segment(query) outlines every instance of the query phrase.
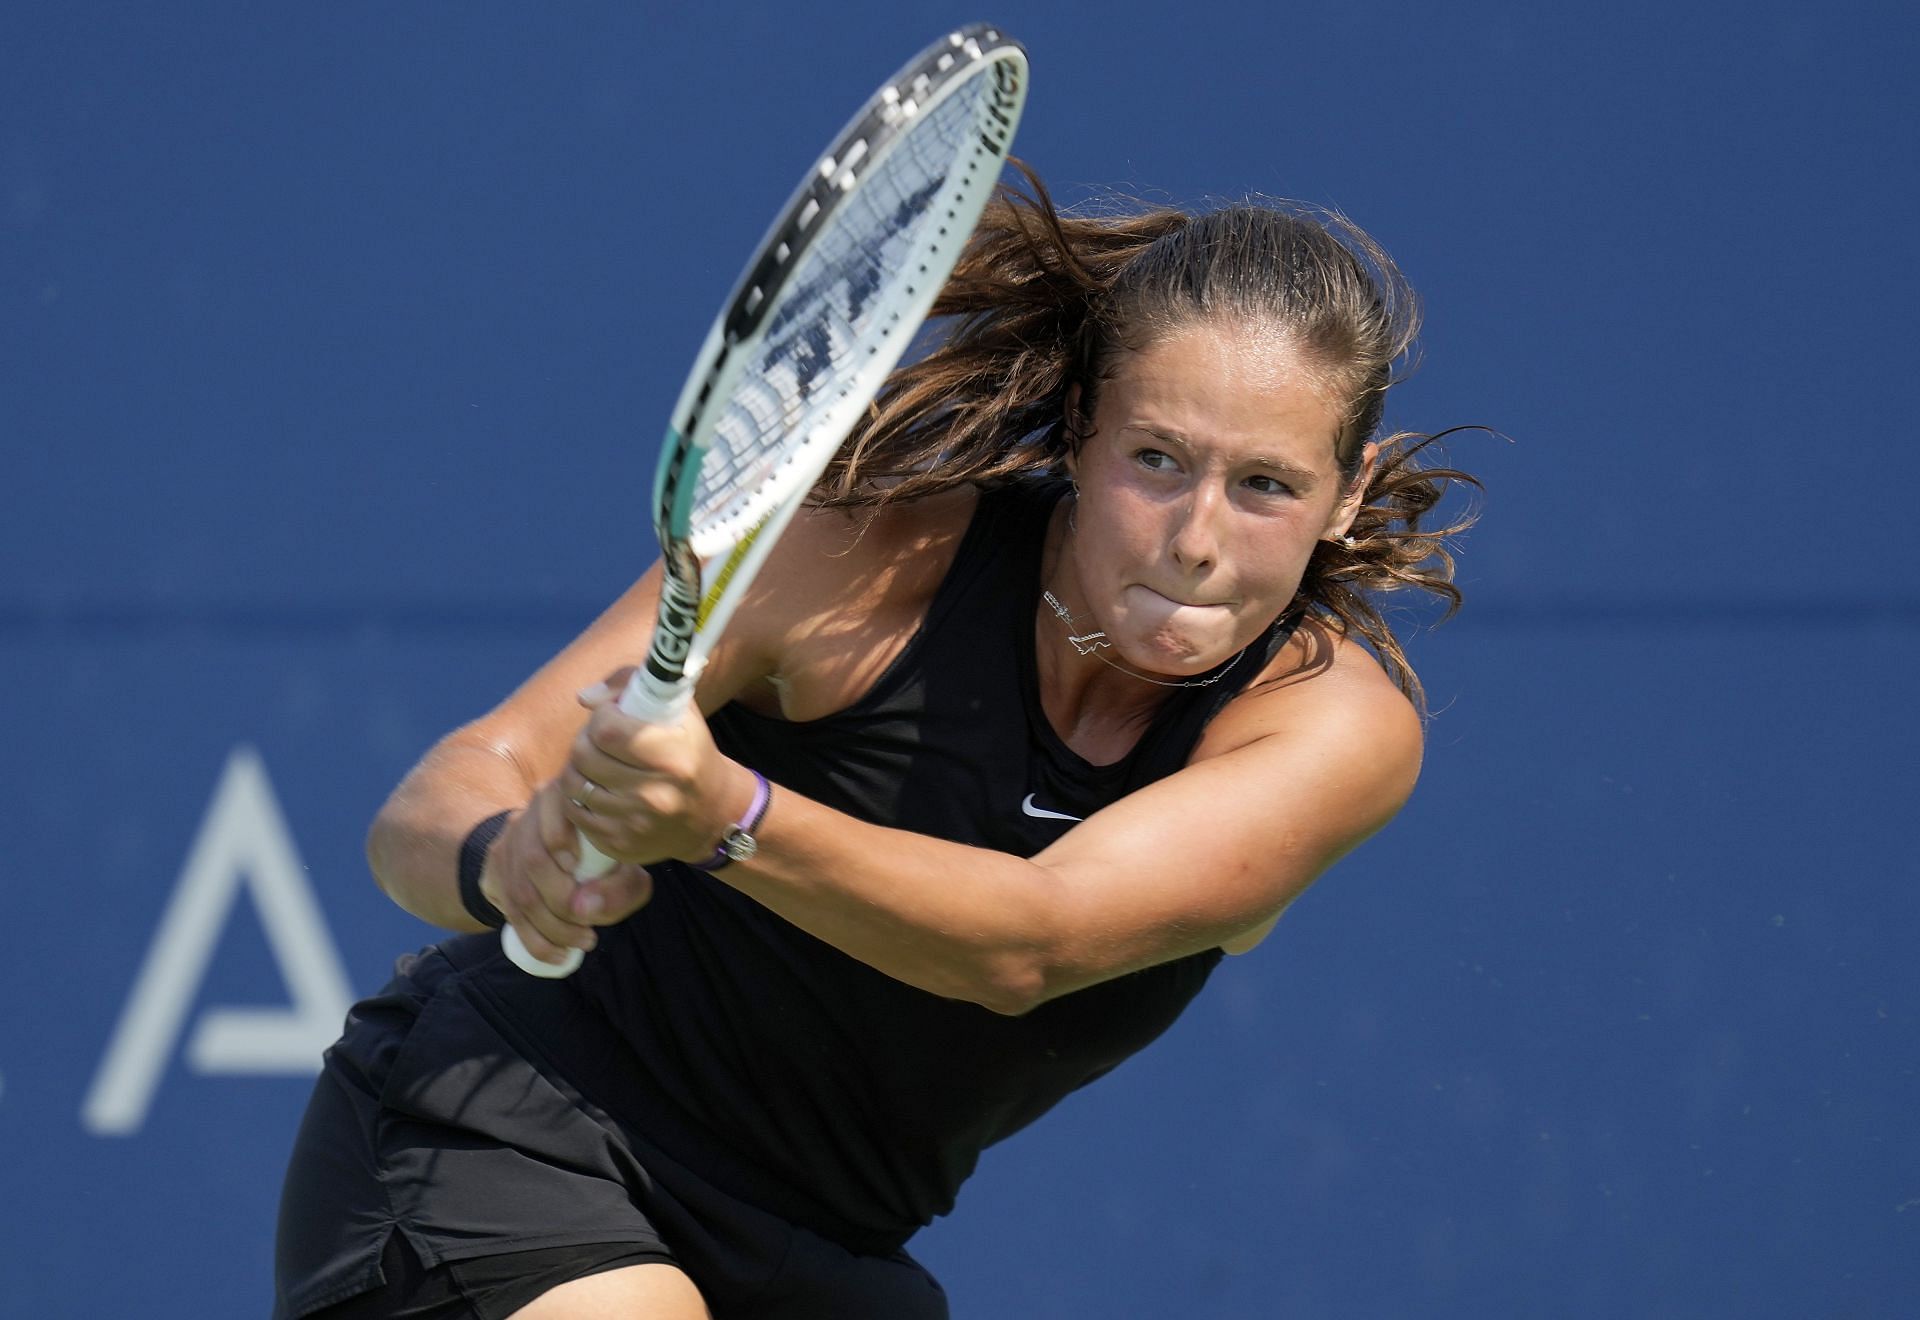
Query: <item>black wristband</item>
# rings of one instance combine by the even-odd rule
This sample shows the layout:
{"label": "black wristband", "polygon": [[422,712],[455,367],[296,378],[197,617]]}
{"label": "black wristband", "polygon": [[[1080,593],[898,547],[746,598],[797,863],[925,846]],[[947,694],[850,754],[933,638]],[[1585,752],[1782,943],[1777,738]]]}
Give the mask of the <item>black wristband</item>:
{"label": "black wristband", "polygon": [[512,811],[504,810],[479,822],[468,834],[461,845],[458,866],[458,890],[463,907],[475,919],[491,929],[498,929],[506,925],[506,917],[481,893],[480,882],[489,849],[506,824]]}

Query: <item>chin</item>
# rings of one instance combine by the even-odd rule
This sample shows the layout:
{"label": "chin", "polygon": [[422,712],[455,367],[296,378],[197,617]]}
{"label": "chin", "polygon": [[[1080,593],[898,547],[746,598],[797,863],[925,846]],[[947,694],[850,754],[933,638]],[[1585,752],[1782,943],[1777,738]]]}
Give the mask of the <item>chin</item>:
{"label": "chin", "polygon": [[1240,648],[1227,641],[1186,637],[1170,639],[1151,638],[1138,648],[1137,654],[1127,654],[1123,658],[1148,672],[1172,678],[1191,678],[1212,669],[1238,652]]}

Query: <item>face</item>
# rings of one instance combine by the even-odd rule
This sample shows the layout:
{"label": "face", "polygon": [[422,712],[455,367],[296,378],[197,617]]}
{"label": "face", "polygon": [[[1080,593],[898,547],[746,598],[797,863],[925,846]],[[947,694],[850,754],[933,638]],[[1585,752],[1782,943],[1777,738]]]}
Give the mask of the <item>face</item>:
{"label": "face", "polygon": [[1258,328],[1203,324],[1180,330],[1141,351],[1122,354],[1113,376],[1102,384],[1088,435],[1070,466],[1081,492],[1056,576],[1106,632],[1120,658],[1137,669],[1187,677],[1213,667],[1255,640],[1290,603],[1317,542],[1343,535],[1357,508],[1366,473],[1353,483],[1342,482],[1335,451],[1342,410],[1284,336]]}

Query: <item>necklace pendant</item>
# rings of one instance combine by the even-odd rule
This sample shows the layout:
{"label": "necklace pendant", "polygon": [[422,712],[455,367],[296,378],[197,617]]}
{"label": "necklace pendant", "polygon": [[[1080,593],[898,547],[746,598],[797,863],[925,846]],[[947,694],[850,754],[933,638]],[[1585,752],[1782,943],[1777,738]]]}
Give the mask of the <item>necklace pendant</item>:
{"label": "necklace pendant", "polygon": [[1084,635],[1069,635],[1068,639],[1079,655],[1084,656],[1092,654],[1110,645],[1103,630]]}

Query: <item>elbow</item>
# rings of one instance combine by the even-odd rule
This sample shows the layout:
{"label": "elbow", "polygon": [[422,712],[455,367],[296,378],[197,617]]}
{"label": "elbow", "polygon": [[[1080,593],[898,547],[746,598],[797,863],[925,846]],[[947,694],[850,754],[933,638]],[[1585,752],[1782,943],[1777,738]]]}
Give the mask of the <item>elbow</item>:
{"label": "elbow", "polygon": [[364,841],[364,850],[370,872],[377,886],[386,897],[410,912],[415,910],[406,902],[404,878],[408,859],[416,845],[416,835],[399,809],[397,793],[385,802],[369,825]]}
{"label": "elbow", "polygon": [[[1030,905],[1021,910],[1016,921],[983,947],[977,945],[970,961],[970,991],[966,997],[997,1014],[1012,1017],[1024,1016],[1048,1001],[1086,984],[1077,955],[1083,950],[1079,942],[1070,936],[1074,928],[1065,909],[1055,901],[1040,905]],[[1057,885],[1029,886],[1027,893],[1030,900],[1060,894]]]}
{"label": "elbow", "polygon": [[1011,1017],[1021,1017],[1032,1011],[1045,1001],[1048,996],[1018,987],[996,987],[971,996],[973,1001],[997,1015]]}
{"label": "elbow", "polygon": [[365,853],[372,878],[387,900],[418,919],[446,929],[467,929],[460,924],[461,910],[449,906],[441,890],[421,882],[422,861],[419,836],[395,812],[391,803],[375,817],[365,837]]}
{"label": "elbow", "polygon": [[387,813],[384,808],[375,817],[368,829],[364,842],[364,850],[370,872],[376,884],[384,895],[391,899],[395,898],[394,890],[389,882],[387,862],[391,852],[390,839],[392,829],[386,818]]}
{"label": "elbow", "polygon": [[1054,996],[1045,966],[1032,956],[1009,956],[994,960],[982,970],[966,997],[997,1015],[1013,1017],[1024,1016]]}

